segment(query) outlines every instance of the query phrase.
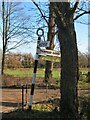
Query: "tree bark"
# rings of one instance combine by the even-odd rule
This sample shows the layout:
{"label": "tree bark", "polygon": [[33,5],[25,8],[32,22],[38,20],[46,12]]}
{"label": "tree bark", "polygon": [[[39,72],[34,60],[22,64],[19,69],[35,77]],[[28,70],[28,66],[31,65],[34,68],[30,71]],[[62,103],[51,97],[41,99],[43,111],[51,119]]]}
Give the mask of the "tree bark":
{"label": "tree bark", "polygon": [[4,73],[4,67],[5,55],[5,50],[3,49],[2,59],[2,63],[1,72],[2,76]]}
{"label": "tree bark", "polygon": [[88,80],[87,82],[90,83],[90,71],[88,71],[88,78],[87,76]]}
{"label": "tree bark", "polygon": [[2,76],[4,73],[4,69],[5,55],[7,46],[8,40],[7,38],[8,34],[9,20],[8,15],[8,7],[7,5],[7,10],[6,11],[7,15],[5,17],[5,5],[3,0],[2,5],[2,14],[3,28],[3,33],[2,38],[3,44],[3,48],[2,61],[2,67],[1,72]]}
{"label": "tree bark", "polygon": [[5,38],[5,32],[4,34],[5,30],[4,32],[5,23],[4,14],[5,14],[4,1],[2,3],[2,15],[3,27],[3,33],[2,37],[3,45],[3,50],[2,59],[2,63],[1,74],[3,75],[4,68],[4,64],[5,52],[5,40],[4,42]]}
{"label": "tree bark", "polygon": [[74,13],[70,7],[70,2],[63,2],[57,3],[56,1],[53,6],[56,17],[55,21],[56,21],[57,26],[58,30],[58,36],[60,44],[61,56],[61,79],[60,84],[61,100],[60,104],[61,110],[61,118],[64,120],[77,120],[78,118],[78,95],[77,91],[78,77],[79,76],[78,73],[78,55],[77,44],[76,33],[75,31],[73,17],[74,19]]}
{"label": "tree bark", "polygon": [[[50,47],[46,48],[52,50],[53,50],[54,46],[54,42],[55,32],[55,23],[54,19],[55,21],[54,12],[52,6],[52,2],[50,2],[49,15],[49,20],[48,33],[48,41],[50,41]],[[52,74],[53,66],[53,62],[49,61],[46,61],[45,74],[45,80],[46,82],[50,82],[52,79]]]}
{"label": "tree bark", "polygon": [[[89,53],[88,58],[88,71],[87,80],[88,78],[87,82],[90,83],[90,49],[89,51],[90,48],[88,49]],[[90,41],[89,40],[89,42],[90,42]],[[88,44],[89,44],[89,43],[88,42]]]}
{"label": "tree bark", "polygon": [[46,82],[50,83],[52,79],[52,74],[53,66],[53,62],[49,61],[46,61],[45,76],[45,82]]}
{"label": "tree bark", "polygon": [[67,119],[67,120],[71,118],[71,119],[76,120],[78,115],[78,101],[77,97],[78,99],[77,91],[78,75],[78,54],[77,47],[76,36],[73,20],[72,16],[71,19],[71,21],[69,17],[70,22],[65,26],[61,27],[60,24],[59,20],[56,21],[58,21],[57,25],[59,30],[59,34],[58,35],[60,44],[61,52],[61,86],[60,90],[61,94],[61,118],[63,118]]}

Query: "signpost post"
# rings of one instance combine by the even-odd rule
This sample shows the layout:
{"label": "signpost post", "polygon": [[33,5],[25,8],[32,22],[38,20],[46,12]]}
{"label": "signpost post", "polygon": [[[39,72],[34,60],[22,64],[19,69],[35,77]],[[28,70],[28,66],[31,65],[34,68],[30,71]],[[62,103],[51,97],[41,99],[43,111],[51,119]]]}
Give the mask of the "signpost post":
{"label": "signpost post", "polygon": [[41,38],[44,34],[44,33],[43,29],[39,28],[37,31],[38,38],[37,45],[36,54],[34,68],[32,80],[31,91],[30,96],[29,109],[31,112],[32,106],[33,97],[34,93],[35,83],[37,68],[38,62],[38,56],[39,48],[39,44],[41,40]]}

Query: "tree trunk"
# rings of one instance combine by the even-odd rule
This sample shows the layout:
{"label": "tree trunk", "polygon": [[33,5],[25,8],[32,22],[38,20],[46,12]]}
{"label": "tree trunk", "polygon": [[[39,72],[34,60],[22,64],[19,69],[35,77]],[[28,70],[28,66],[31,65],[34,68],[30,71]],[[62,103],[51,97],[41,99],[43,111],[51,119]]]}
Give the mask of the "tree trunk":
{"label": "tree trunk", "polygon": [[3,76],[4,72],[4,67],[5,55],[5,50],[3,50],[2,58],[2,62],[1,73]]}
{"label": "tree trunk", "polygon": [[50,83],[52,79],[52,74],[53,66],[53,62],[49,61],[46,61],[45,76],[45,82],[46,82]]}
{"label": "tree trunk", "polygon": [[[89,50],[88,61],[88,73],[87,77],[88,81],[86,82],[90,83],[90,49],[89,51],[90,47],[88,50]],[[89,40],[89,42],[90,42],[90,41]],[[89,43],[88,42],[88,44],[89,44]]]}
{"label": "tree trunk", "polygon": [[[48,33],[48,41],[50,41],[50,47],[46,48],[52,50],[53,50],[54,46],[54,41],[55,31],[55,27],[54,16],[54,12],[52,7],[52,3],[50,1],[50,6],[49,11],[50,9],[49,14],[49,20]],[[52,78],[53,62],[49,61],[46,61],[45,74],[45,80],[46,82],[50,82],[50,81]]]}
{"label": "tree trunk", "polygon": [[4,30],[5,26],[5,21],[4,17],[5,11],[4,5],[4,1],[2,1],[2,15],[3,27],[3,33],[2,38],[3,44],[3,48],[2,61],[2,65],[1,74],[3,75],[4,68],[4,64],[5,52],[5,40],[4,42],[5,38],[5,28]]}
{"label": "tree trunk", "polygon": [[3,44],[3,48],[2,61],[2,68],[1,73],[3,76],[4,70],[4,65],[5,59],[5,55],[7,47],[8,39],[7,38],[8,34],[9,22],[9,18],[8,13],[9,15],[8,11],[8,5],[6,9],[7,9],[6,11],[7,15],[5,17],[5,5],[3,0],[2,3],[2,14],[3,28],[3,33],[2,38]]}
{"label": "tree trunk", "polygon": [[60,90],[61,94],[61,118],[69,120],[76,120],[78,115],[78,101],[77,97],[78,99],[77,91],[78,75],[78,54],[77,47],[76,36],[73,20],[72,16],[71,19],[69,17],[70,22],[66,22],[68,23],[66,25],[61,27],[60,25],[61,25],[60,21],[58,19],[57,27],[58,25],[59,32],[58,37],[59,37],[61,52],[61,86]]}
{"label": "tree trunk", "polygon": [[88,80],[88,83],[90,83],[90,72],[88,70],[88,78],[87,76]]}

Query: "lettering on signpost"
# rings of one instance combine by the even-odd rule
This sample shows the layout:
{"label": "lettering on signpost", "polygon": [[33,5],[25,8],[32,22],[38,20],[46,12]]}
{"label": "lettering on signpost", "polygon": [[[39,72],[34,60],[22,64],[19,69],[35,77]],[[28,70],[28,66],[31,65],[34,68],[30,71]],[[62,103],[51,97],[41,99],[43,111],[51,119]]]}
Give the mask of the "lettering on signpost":
{"label": "lettering on signpost", "polygon": [[50,41],[42,41],[39,43],[39,47],[49,47],[50,43]]}

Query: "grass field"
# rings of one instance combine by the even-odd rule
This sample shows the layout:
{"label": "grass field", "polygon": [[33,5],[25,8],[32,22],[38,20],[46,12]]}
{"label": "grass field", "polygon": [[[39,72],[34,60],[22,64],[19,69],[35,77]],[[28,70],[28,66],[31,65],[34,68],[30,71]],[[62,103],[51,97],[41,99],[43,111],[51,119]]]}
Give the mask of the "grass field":
{"label": "grass field", "polygon": [[[16,77],[32,77],[33,73],[33,68],[29,68],[31,69],[6,69],[4,72],[5,74],[12,75]],[[44,77],[45,73],[45,69],[41,68],[37,69],[37,77],[45,78]],[[53,69],[53,78],[55,79],[59,79],[60,77],[60,69]]]}
{"label": "grass field", "polygon": [[[33,73],[33,68],[25,68],[27,69],[21,68],[23,69],[5,69],[4,73],[8,75],[13,75],[15,77],[32,77]],[[79,88],[86,87],[84,88],[89,88],[89,84],[85,81],[87,81],[87,75],[84,75],[80,76],[80,81],[77,83],[79,83],[78,86]],[[53,71],[53,80],[55,80],[60,81],[60,69],[58,68],[54,68]],[[38,68],[37,71],[37,78],[44,78],[45,74],[45,69],[43,68]],[[79,71],[80,72],[84,73],[82,74],[87,74],[88,72],[88,68],[80,68]]]}
{"label": "grass field", "polygon": [[[19,69],[6,69],[5,68],[4,73],[9,75],[20,76],[20,77],[25,76],[30,76],[31,77],[33,73],[33,68],[23,68]],[[45,71],[45,69],[43,68],[38,68],[37,71],[37,77],[44,77]],[[56,78],[60,77],[60,69],[58,68],[54,68],[53,71],[53,77]],[[88,72],[88,68],[80,68],[79,71],[83,73],[87,73]]]}

